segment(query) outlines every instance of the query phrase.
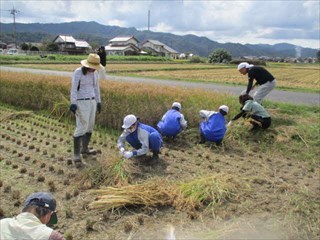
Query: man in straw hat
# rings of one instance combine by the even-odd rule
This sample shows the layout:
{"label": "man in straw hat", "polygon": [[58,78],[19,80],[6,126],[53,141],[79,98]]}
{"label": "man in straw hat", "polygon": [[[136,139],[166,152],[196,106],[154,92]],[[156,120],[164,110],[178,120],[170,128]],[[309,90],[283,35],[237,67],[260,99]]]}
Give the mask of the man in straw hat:
{"label": "man in straw hat", "polygon": [[[135,156],[139,156],[147,154],[150,149],[153,153],[150,164],[155,163],[159,158],[159,153],[162,146],[162,139],[160,134],[157,130],[150,126],[139,122],[138,118],[135,115],[131,114],[124,117],[122,128],[124,128],[123,132],[118,139],[117,144],[118,147],[122,156],[128,159]],[[131,151],[125,151],[125,144],[126,140],[135,150]]]}
{"label": "man in straw hat", "polygon": [[[253,96],[254,100],[261,104],[264,97],[266,97],[276,85],[276,79],[264,68],[259,66],[255,66],[250,64],[246,62],[243,62],[239,64],[237,68],[239,72],[243,75],[249,74],[248,75],[248,83],[246,91],[241,93],[242,95],[247,94],[257,85],[261,85],[259,87]],[[257,82],[253,85],[254,78]]]}
{"label": "man in straw hat", "polygon": [[82,141],[82,146],[81,153],[84,155],[96,154],[96,150],[89,150],[88,145],[90,141],[95,121],[96,112],[101,113],[101,101],[99,83],[97,70],[103,69],[103,67],[100,63],[100,57],[96,54],[89,54],[88,58],[81,61],[82,67],[77,68],[73,73],[71,91],[71,95],[70,100],[71,102],[70,109],[76,116],[76,128],[74,134],[74,160],[76,167],[82,167],[83,163],[80,156],[80,146]]}
{"label": "man in straw hat", "polygon": [[64,238],[60,233],[45,225],[48,224],[57,224],[56,205],[56,201],[50,193],[46,192],[36,192],[29,195],[25,201],[24,206],[21,213],[15,217],[11,218],[7,218],[0,220],[0,239],[7,240],[22,239],[30,239],[53,240],[63,240]]}
{"label": "man in straw hat", "polygon": [[207,141],[214,142],[218,144],[220,144],[222,141],[226,132],[226,125],[225,114],[226,116],[229,110],[228,106],[224,105],[221,105],[218,110],[218,112],[205,110],[201,110],[200,113],[201,120],[200,125],[200,144],[204,144]]}

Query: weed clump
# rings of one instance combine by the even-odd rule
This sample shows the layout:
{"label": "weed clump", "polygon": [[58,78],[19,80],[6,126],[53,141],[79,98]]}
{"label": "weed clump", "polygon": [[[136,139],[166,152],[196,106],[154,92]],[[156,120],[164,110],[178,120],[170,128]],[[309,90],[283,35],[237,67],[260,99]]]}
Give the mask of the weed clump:
{"label": "weed clump", "polygon": [[43,176],[39,176],[37,179],[38,182],[44,182],[45,181],[45,177]]}

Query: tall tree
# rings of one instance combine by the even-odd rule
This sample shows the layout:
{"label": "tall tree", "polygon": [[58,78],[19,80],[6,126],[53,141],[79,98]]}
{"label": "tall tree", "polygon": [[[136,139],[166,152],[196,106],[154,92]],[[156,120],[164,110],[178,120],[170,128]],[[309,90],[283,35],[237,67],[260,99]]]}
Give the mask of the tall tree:
{"label": "tall tree", "polygon": [[226,63],[231,61],[232,60],[232,56],[231,55],[227,50],[222,48],[219,48],[215,50],[209,55],[209,63]]}

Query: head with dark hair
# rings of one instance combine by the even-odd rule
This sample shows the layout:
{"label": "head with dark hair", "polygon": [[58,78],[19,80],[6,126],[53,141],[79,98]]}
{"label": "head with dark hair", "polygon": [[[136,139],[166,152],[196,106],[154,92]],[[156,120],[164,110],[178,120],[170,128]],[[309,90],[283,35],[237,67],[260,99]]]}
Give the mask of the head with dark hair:
{"label": "head with dark hair", "polygon": [[253,99],[250,95],[246,94],[242,95],[240,95],[239,98],[239,103],[243,105],[244,105],[247,100],[253,100]]}
{"label": "head with dark hair", "polygon": [[219,109],[219,111],[223,116],[227,115],[227,112],[223,111],[225,110]]}
{"label": "head with dark hair", "polygon": [[88,70],[88,68],[83,66],[82,65],[81,71],[82,69],[82,74],[85,75],[87,74]]}
{"label": "head with dark hair", "polygon": [[23,208],[22,211],[23,212],[31,212],[39,219],[40,219],[48,214],[52,212],[53,211],[47,208],[35,205],[32,205],[32,202],[31,205],[29,205]]}
{"label": "head with dark hair", "polygon": [[56,204],[57,206],[56,201],[51,193],[47,192],[36,192],[31,194],[30,194],[25,201],[24,206],[22,210],[22,212],[28,212],[33,214],[44,224],[57,224]]}

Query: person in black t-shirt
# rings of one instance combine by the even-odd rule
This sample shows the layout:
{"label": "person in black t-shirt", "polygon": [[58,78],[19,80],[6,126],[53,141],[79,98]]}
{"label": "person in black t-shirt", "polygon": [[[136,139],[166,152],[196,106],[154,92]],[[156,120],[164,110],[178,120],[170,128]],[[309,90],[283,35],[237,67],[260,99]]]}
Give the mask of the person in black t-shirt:
{"label": "person in black t-shirt", "polygon": [[[255,66],[247,63],[243,62],[238,65],[238,69],[240,73],[244,75],[248,74],[248,83],[246,91],[241,94],[249,94],[249,93],[256,85],[260,85],[259,87],[253,96],[254,100],[261,104],[264,97],[266,97],[276,85],[276,80],[271,73],[270,73],[264,68],[259,66]],[[257,82],[253,85],[254,78]]]}
{"label": "person in black t-shirt", "polygon": [[98,49],[97,54],[99,55],[100,59],[101,66],[102,64],[105,68],[106,64],[106,53],[105,48],[106,47],[102,46]]}

